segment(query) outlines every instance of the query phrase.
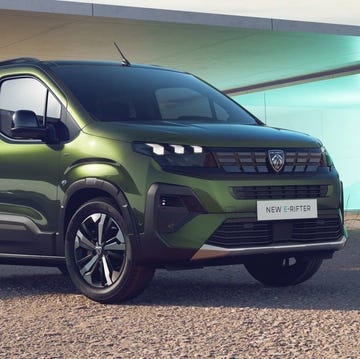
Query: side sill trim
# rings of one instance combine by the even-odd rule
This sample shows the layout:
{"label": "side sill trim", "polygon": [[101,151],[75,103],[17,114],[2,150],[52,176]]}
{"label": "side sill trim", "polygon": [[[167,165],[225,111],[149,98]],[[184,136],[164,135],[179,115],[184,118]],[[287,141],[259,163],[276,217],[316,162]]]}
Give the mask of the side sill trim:
{"label": "side sill trim", "polygon": [[333,242],[314,243],[300,244],[295,245],[293,244],[288,244],[268,246],[258,247],[236,248],[226,248],[215,246],[205,244],[199,249],[191,259],[192,260],[197,260],[213,258],[219,257],[247,255],[280,253],[287,252],[295,252],[325,250],[331,250],[333,251],[341,249],[345,246],[347,239],[344,235],[339,241]]}
{"label": "side sill trim", "polygon": [[4,253],[0,253],[0,259],[4,258],[7,259],[12,259],[17,260],[15,259],[23,260],[21,259],[28,260],[38,260],[43,261],[41,260],[49,261],[53,261],[55,262],[60,261],[64,261],[65,259],[65,257],[61,256],[56,256],[36,255],[16,254]]}

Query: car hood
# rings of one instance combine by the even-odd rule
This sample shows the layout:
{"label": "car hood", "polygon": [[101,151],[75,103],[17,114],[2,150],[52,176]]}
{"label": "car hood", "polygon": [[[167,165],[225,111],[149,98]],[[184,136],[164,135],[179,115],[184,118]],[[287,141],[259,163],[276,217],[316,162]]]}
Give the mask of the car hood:
{"label": "car hood", "polygon": [[86,133],[93,135],[127,142],[140,141],[159,143],[163,143],[220,147],[310,147],[317,147],[321,145],[320,141],[308,135],[303,133],[260,125],[222,124],[206,124],[165,122],[148,124],[149,123],[133,123],[99,122],[87,126],[82,130]]}

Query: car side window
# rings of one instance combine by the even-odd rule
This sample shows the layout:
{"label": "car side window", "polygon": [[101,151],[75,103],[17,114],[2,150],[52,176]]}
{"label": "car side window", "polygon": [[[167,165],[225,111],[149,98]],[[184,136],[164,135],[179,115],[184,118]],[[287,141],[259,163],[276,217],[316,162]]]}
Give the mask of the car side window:
{"label": "car side window", "polygon": [[0,91],[0,131],[8,137],[11,137],[11,132],[12,120],[14,112],[20,110],[29,110],[34,112],[38,118],[40,125],[45,126],[45,122],[48,120],[52,122],[59,120],[61,113],[61,106],[52,93],[39,81],[33,78],[18,78],[6,80],[1,84]]}
{"label": "car side window", "polygon": [[47,101],[46,112],[46,121],[48,121],[55,122],[59,120],[61,116],[61,105],[50,91],[48,91]]}

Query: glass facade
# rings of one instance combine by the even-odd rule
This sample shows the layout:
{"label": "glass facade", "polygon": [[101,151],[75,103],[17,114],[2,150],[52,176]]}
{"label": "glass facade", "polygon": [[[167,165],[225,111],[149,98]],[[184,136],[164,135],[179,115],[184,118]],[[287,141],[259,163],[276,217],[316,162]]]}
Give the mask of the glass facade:
{"label": "glass facade", "polygon": [[318,137],[329,151],[339,172],[344,185],[344,201],[346,210],[360,210],[360,152],[358,147],[360,135],[360,74],[347,76],[335,78],[274,89],[242,95],[233,98],[241,104],[269,126],[285,128],[303,132]]}

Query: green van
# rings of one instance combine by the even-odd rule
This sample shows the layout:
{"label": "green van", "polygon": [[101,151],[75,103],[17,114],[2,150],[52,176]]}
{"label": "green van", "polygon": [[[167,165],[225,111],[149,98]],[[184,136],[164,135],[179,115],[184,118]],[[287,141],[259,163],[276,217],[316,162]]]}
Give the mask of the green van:
{"label": "green van", "polygon": [[329,258],[346,244],[346,231],[344,227],[342,185],[330,156],[320,141],[306,134],[267,126],[232,100],[208,84],[190,74],[154,66],[134,65],[127,62],[41,61],[29,57],[0,62],[0,263],[56,266],[68,272],[77,289],[93,300],[104,303],[116,302],[131,298],[143,291],[152,279],[156,268],[184,269],[215,265],[243,264],[252,276],[266,285],[275,286],[295,285],[309,279],[319,268],[323,259]]}

